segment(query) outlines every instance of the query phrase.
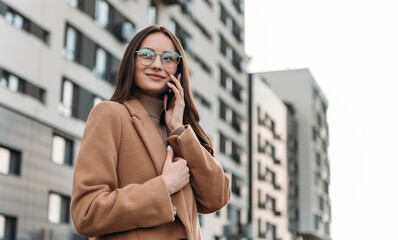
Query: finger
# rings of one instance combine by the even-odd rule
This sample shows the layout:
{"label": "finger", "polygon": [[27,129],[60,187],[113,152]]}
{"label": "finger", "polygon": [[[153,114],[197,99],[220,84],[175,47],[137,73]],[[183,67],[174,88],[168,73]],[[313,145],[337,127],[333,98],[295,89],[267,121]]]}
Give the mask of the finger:
{"label": "finger", "polygon": [[170,75],[172,80],[176,85],[177,88],[180,92],[181,93],[181,97],[183,97],[183,88],[181,84],[181,72],[177,77],[179,78],[177,79],[174,75]]}
{"label": "finger", "polygon": [[181,101],[181,97],[180,92],[175,85],[171,84],[172,83],[167,82],[167,84],[173,91],[175,95],[177,101],[179,98]]}

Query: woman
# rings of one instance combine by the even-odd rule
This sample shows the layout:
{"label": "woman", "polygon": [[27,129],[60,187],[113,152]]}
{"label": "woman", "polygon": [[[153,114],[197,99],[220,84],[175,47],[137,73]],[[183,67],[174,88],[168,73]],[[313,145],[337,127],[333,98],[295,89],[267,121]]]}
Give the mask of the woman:
{"label": "woman", "polygon": [[[80,150],[75,168],[71,209],[72,216],[76,229],[81,235],[98,239],[134,239],[147,240],[188,239],[197,240],[201,239],[197,213],[210,213],[218,210],[227,204],[230,198],[229,180],[221,166],[214,158],[214,153],[211,142],[199,124],[199,116],[193,102],[189,82],[188,69],[184,51],[176,36],[164,27],[153,25],[141,31],[131,40],[124,54],[116,80],[116,89],[110,101],[104,101],[93,108],[88,119],[84,133]],[[168,94],[164,94],[170,89],[174,92],[173,100],[168,104]],[[177,78],[173,76],[179,72]]]}

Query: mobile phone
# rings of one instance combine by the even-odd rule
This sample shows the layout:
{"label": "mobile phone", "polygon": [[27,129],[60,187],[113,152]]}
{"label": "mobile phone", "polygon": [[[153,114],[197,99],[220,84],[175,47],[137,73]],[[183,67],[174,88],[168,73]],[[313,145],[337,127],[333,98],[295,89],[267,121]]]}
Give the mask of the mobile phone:
{"label": "mobile phone", "polygon": [[[170,107],[172,101],[174,97],[174,93],[172,89],[170,87],[167,92],[167,96],[166,111],[168,111]],[[180,72],[178,67],[177,71],[174,76],[177,78],[177,77]],[[169,82],[175,86],[175,83],[173,81]]]}

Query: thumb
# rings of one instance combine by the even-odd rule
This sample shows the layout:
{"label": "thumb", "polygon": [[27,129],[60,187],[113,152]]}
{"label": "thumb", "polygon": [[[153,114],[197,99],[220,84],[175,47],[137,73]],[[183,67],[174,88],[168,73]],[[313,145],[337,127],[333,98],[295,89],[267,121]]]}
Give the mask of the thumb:
{"label": "thumb", "polygon": [[173,155],[173,150],[171,146],[169,144],[167,147],[167,153],[165,161],[165,163],[172,163],[173,156],[174,154]]}

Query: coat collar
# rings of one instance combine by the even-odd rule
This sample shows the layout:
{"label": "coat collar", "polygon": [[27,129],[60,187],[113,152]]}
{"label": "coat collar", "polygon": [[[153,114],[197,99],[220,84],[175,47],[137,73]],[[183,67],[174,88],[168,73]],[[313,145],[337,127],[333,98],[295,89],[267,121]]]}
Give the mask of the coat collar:
{"label": "coat collar", "polygon": [[131,121],[136,128],[138,133],[143,141],[154,164],[156,171],[157,175],[161,175],[164,163],[166,156],[166,147],[158,132],[152,122],[148,113],[139,101],[135,98],[130,98],[130,99],[122,103],[124,104],[130,113],[131,117]]}

